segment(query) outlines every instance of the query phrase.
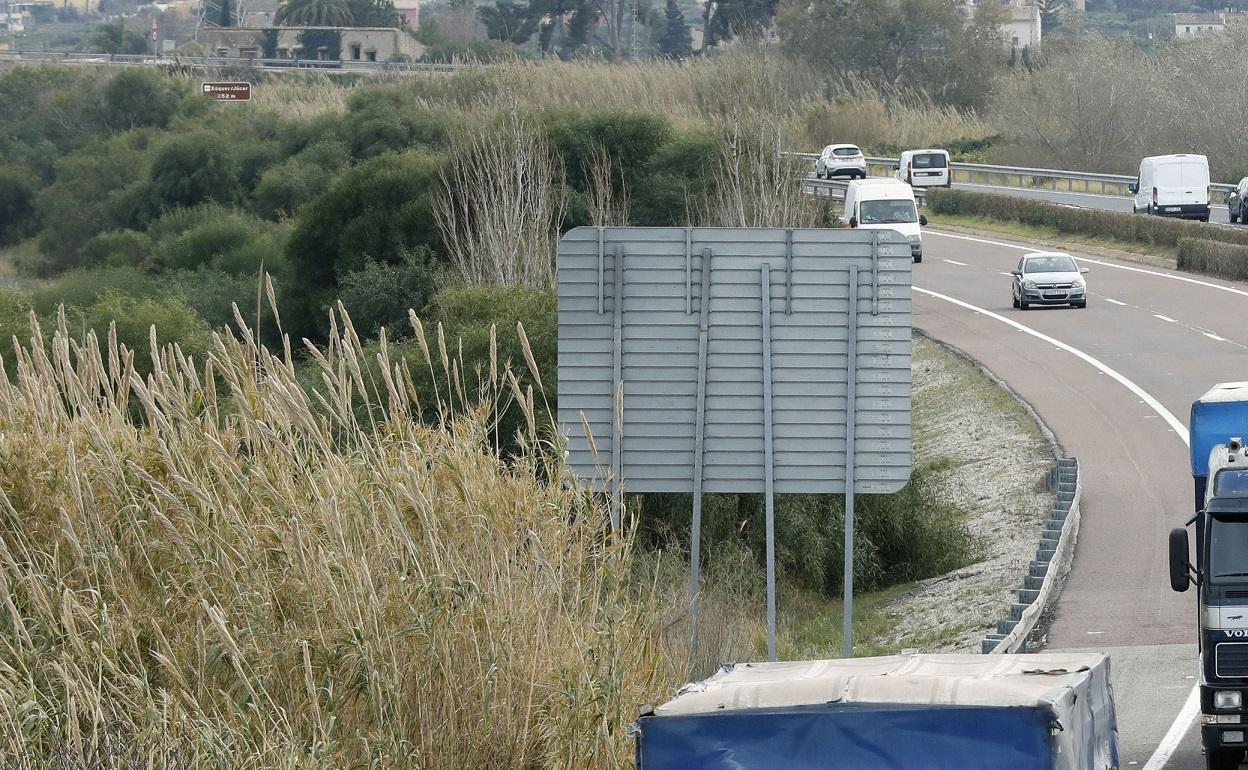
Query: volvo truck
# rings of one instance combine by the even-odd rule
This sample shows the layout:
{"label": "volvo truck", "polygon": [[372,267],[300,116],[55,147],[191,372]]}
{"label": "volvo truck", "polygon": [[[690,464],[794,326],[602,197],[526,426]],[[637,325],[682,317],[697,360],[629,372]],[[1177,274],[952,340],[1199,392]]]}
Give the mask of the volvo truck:
{"label": "volvo truck", "polygon": [[[1169,570],[1172,589],[1183,592],[1195,585],[1198,608],[1200,667],[1201,738],[1208,770],[1235,770],[1244,759],[1248,743],[1248,710],[1244,709],[1248,690],[1248,450],[1243,443],[1248,436],[1248,382],[1218,384],[1192,405],[1190,419],[1190,461],[1194,484],[1194,513],[1185,526],[1171,530],[1169,538]],[[1189,542],[1188,526],[1195,534],[1194,561]]]}

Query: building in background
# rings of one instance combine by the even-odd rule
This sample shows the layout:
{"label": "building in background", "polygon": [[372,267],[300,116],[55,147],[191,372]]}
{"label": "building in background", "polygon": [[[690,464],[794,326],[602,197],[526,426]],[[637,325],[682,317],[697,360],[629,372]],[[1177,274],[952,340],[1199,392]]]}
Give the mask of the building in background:
{"label": "building in background", "polygon": [[[202,30],[202,41],[207,55],[226,58],[257,59],[262,58],[375,62],[388,62],[419,59],[424,53],[425,48],[406,31],[392,28],[354,27],[211,27]],[[323,33],[338,33],[339,50],[336,55],[328,45],[321,44],[314,50],[306,50],[302,40],[304,32],[313,33],[315,37],[324,38]],[[266,53],[266,34],[276,34],[272,54]]]}
{"label": "building in background", "polygon": [[398,13],[406,22],[409,28],[413,30],[419,29],[420,0],[394,0],[395,9]]}
{"label": "building in background", "polygon": [[1194,37],[1207,34],[1220,33],[1224,31],[1226,19],[1224,13],[1174,13],[1175,27],[1175,37],[1180,39]]}

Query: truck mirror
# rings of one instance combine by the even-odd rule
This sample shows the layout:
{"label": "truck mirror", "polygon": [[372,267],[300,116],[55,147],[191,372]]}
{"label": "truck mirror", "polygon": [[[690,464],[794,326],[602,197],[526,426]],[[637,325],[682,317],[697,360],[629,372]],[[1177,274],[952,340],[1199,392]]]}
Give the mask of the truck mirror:
{"label": "truck mirror", "polygon": [[1188,554],[1189,553],[1188,534],[1185,528],[1173,528],[1169,534],[1169,570],[1171,589],[1177,592],[1185,592],[1191,583]]}
{"label": "truck mirror", "polygon": [[849,228],[856,228],[858,225],[858,221],[856,217],[850,217],[849,222]]}
{"label": "truck mirror", "polygon": [[928,226],[928,221],[926,216],[921,214],[919,217],[919,224],[922,226]]}
{"label": "truck mirror", "polygon": [[1134,194],[1138,193],[1139,187],[1137,183],[1128,183],[1127,188],[1129,193]]}

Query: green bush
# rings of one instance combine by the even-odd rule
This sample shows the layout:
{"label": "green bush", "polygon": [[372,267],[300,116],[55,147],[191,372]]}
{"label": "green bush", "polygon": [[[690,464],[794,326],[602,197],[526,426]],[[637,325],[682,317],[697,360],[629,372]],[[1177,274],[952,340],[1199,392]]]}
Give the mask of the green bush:
{"label": "green bush", "polygon": [[127,229],[119,229],[97,235],[83,247],[84,261],[88,264],[115,267],[127,266],[136,267],[148,266],[153,257],[155,245],[150,237],[145,233]]}
{"label": "green bush", "polygon": [[30,321],[32,306],[28,293],[14,289],[0,288],[0,358],[3,362],[9,376],[13,375],[13,352],[14,338],[23,346],[28,345],[32,332]]}
{"label": "green bush", "polygon": [[332,179],[332,173],[317,165],[293,158],[268,169],[261,175],[252,193],[252,209],[259,215],[273,220],[296,214],[301,207],[323,193]]}
{"label": "green bush", "polygon": [[[249,328],[257,332],[261,342],[272,350],[280,349],[281,341],[274,315],[258,274],[229,274],[206,267],[197,270],[172,273],[164,278],[163,284],[169,294],[179,296],[211,330],[227,328],[236,333],[238,329],[233,309],[235,304]],[[281,302],[283,286],[281,279],[274,278],[275,293]]]}
{"label": "green bush", "polygon": [[193,131],[170,135],[157,150],[152,162],[151,173],[152,188],[160,203],[167,207],[192,206],[209,201],[229,204],[239,197],[241,171],[235,148],[225,137],[211,131]]}
{"label": "green bush", "polygon": [[362,159],[369,158],[388,152],[410,149],[414,147],[443,148],[448,144],[449,130],[454,121],[449,113],[424,106],[406,86],[388,86],[362,89],[353,94],[348,103],[346,125],[346,132],[354,156]]}
{"label": "green bush", "polygon": [[[862,590],[871,590],[939,575],[970,562],[976,546],[960,511],[945,502],[930,470],[916,468],[908,485],[896,494],[858,496],[855,513],[855,585]],[[841,590],[843,578],[844,497],[837,495],[783,495],[776,498],[776,554],[778,570],[799,585],[833,594]],[[710,553],[728,541],[738,541],[748,546],[760,566],[765,558],[765,515],[760,494],[730,495],[706,495],[703,506],[703,553]],[[654,547],[665,548],[675,543],[681,549],[688,551],[691,503],[689,495],[645,495],[641,502],[643,538]]]}
{"label": "green bush", "polygon": [[588,182],[586,170],[591,162],[594,148],[599,147],[606,151],[617,173],[622,173],[624,183],[630,191],[637,188],[639,181],[647,175],[650,161],[658,149],[671,139],[673,131],[668,119],[655,114],[614,111],[605,111],[585,114],[571,111],[549,111],[542,116],[544,131],[551,148],[563,159],[569,183],[578,189],[584,190]]}
{"label": "green bush", "polygon": [[366,338],[374,337],[381,327],[388,327],[392,336],[409,334],[408,310],[422,311],[434,293],[437,266],[429,250],[425,248],[405,254],[401,262],[394,264],[369,261],[363,269],[340,276],[338,280],[339,298],[347,309],[359,334]]}
{"label": "green bush", "polygon": [[150,329],[155,326],[158,342],[162,345],[176,343],[185,354],[201,357],[209,348],[211,337],[208,327],[180,296],[153,297],[149,296],[136,297],[118,290],[108,290],[101,294],[97,301],[83,310],[76,320],[87,330],[94,330],[101,340],[107,339],[110,324],[115,324],[117,340],[135,353],[135,368],[144,377],[153,370],[149,339]]}
{"label": "green bush", "polygon": [[276,276],[288,275],[288,264],[284,251],[289,229],[286,225],[272,223],[241,213],[229,213],[202,222],[161,243],[159,259],[162,265],[177,270],[192,270],[205,266],[230,274],[255,276],[261,268]]}
{"label": "green bush", "polygon": [[1248,245],[1241,245],[1194,238],[1181,238],[1178,243],[1177,266],[1182,270],[1204,273],[1224,278],[1241,280],[1248,279]]}
{"label": "green bush", "polygon": [[710,191],[719,154],[719,144],[712,133],[704,131],[688,131],[676,135],[671,141],[659,148],[649,160],[647,172],[630,193],[632,222],[642,226],[684,226],[696,218],[696,214],[704,205],[705,200]]}
{"label": "green bush", "polygon": [[423,246],[436,247],[440,240],[432,209],[432,198],[443,161],[441,157],[418,151],[382,155],[360,164],[336,180],[324,194],[301,210],[288,250],[290,261],[303,282],[314,287],[333,286],[337,275],[363,270],[368,260],[398,263],[408,251]]}
{"label": "green bush", "polygon": [[22,168],[11,166],[1,166],[0,171],[0,246],[12,244],[32,234],[35,228],[35,197],[38,181],[34,175]]}
{"label": "green bush", "polygon": [[1163,217],[1068,207],[1041,201],[1001,195],[938,189],[928,191],[928,207],[932,213],[942,215],[975,216],[1055,229],[1059,232],[1111,239],[1122,242],[1177,248],[1182,238],[1196,238],[1248,246],[1248,230],[1233,228],[1211,227],[1202,223]]}
{"label": "green bush", "polygon": [[54,316],[59,305],[69,308],[86,308],[94,304],[109,291],[123,292],[132,297],[156,297],[167,293],[156,278],[132,267],[96,267],[76,269],[66,272],[47,284],[31,292],[31,304],[41,317]]}
{"label": "green bush", "polygon": [[126,130],[146,126],[165,127],[176,113],[182,94],[177,82],[151,69],[135,68],[124,70],[110,78],[103,88],[103,103],[100,115],[104,124],[113,130]]}

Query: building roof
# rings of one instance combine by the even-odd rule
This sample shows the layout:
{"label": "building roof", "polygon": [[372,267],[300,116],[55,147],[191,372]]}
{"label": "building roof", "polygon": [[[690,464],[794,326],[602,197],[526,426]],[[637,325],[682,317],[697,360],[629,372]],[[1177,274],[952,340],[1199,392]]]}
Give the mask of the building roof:
{"label": "building roof", "polygon": [[1221,14],[1207,13],[1175,13],[1174,16],[1176,25],[1224,25],[1224,19]]}

